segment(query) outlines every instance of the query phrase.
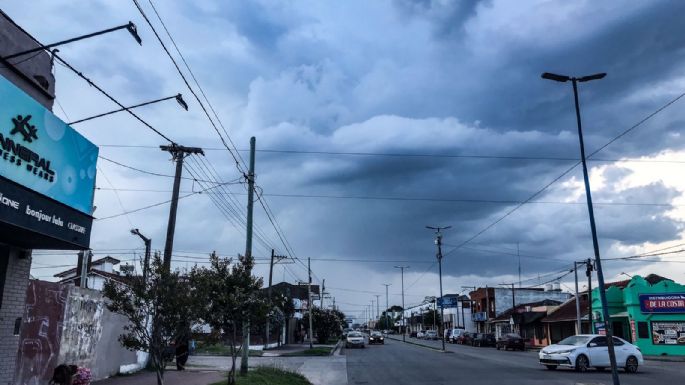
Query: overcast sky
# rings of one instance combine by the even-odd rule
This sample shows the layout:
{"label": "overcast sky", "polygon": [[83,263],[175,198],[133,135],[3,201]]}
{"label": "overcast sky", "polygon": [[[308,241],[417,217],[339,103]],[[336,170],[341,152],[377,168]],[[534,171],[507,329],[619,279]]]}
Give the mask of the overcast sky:
{"label": "overcast sky", "polygon": [[[605,258],[623,257],[683,244],[684,102],[680,101],[650,116],[685,91],[684,2],[496,1],[399,0],[377,1],[156,1],[153,2],[221,121],[220,134],[234,143],[245,161],[251,135],[257,137],[256,182],[292,250],[286,250],[259,203],[255,207],[257,275],[269,274],[266,259],[274,247],[278,254],[294,254],[301,261],[274,268],[274,282],[307,278],[302,261],[311,256],[316,283],[325,278],[328,290],[344,310],[353,315],[379,293],[385,304],[383,283],[390,283],[390,305],[400,303],[400,274],[394,265],[411,265],[404,278],[408,305],[438,292],[434,236],[425,226],[453,226],[444,233],[444,292],[459,293],[463,286],[494,285],[517,281],[517,244],[525,286],[540,284],[568,270],[573,261],[592,257],[592,244],[580,166],[564,174],[580,158],[571,85],[541,80],[542,71],[581,76],[606,71],[607,78],[579,85],[600,249]],[[123,31],[60,47],[61,56],[125,104],[133,104],[181,92],[191,108],[187,113],[172,101],[138,109],[141,116],[177,143],[206,148],[206,157],[188,159],[184,176],[232,182],[241,177],[233,159],[132,1],[38,0],[27,2],[2,1],[2,9],[44,44],[133,21],[143,40],[142,48]],[[112,255],[130,263],[142,253],[142,242],[128,232],[134,227],[153,239],[153,248],[164,249],[168,204],[109,219],[105,218],[170,199],[172,178],[141,173],[100,158],[98,166],[95,220],[91,244],[96,256]],[[185,198],[179,204],[174,263],[181,269],[203,261],[213,249],[228,257],[245,252],[245,228],[226,207],[236,203],[244,216],[246,186],[237,183]],[[102,157],[142,170],[169,175],[175,170],[169,155],[157,148],[167,142],[124,113],[73,126],[100,147]],[[56,114],[67,122],[116,108],[112,103],[60,65],[56,65]],[[605,261],[606,280],[620,279],[619,273],[655,273],[683,282],[682,254],[634,261]],[[76,262],[75,256],[35,255],[32,274],[44,279]],[[139,2],[190,81],[195,86],[148,1]],[[207,188],[207,183],[183,180],[183,193]],[[517,206],[554,181],[528,204]],[[562,278],[565,287],[572,287],[572,274]]]}

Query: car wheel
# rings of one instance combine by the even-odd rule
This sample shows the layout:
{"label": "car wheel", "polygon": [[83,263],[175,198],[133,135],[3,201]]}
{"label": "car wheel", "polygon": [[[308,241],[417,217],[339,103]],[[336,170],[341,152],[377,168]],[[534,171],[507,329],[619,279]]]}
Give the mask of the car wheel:
{"label": "car wheel", "polygon": [[626,361],[625,372],[628,373],[636,373],[638,370],[638,361],[636,357],[632,356],[630,356]]}
{"label": "car wheel", "polygon": [[557,366],[555,365],[545,365],[548,370],[556,370],[557,368]]}
{"label": "car wheel", "polygon": [[586,372],[588,368],[589,364],[588,358],[584,355],[580,354],[576,359],[575,368],[576,371],[581,372]]}

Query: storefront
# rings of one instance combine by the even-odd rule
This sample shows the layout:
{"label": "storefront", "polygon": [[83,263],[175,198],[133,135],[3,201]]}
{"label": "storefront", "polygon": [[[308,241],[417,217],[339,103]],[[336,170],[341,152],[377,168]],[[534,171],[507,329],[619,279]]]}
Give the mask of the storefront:
{"label": "storefront", "polygon": [[[615,335],[623,338],[637,345],[645,355],[685,355],[685,286],[656,275],[650,275],[644,278],[640,276],[634,276],[624,288],[614,287],[609,287],[606,291],[611,324]],[[604,328],[598,290],[594,289],[592,299],[593,318],[597,321],[594,325],[595,332],[603,333]]]}

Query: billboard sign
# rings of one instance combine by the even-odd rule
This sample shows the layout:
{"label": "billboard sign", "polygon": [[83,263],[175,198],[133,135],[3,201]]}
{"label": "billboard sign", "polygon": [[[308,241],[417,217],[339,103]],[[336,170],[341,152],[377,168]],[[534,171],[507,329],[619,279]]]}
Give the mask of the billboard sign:
{"label": "billboard sign", "polygon": [[23,91],[0,75],[0,144],[0,176],[22,186],[88,215],[92,215],[92,209],[98,151],[97,147]]}
{"label": "billboard sign", "polygon": [[685,293],[668,293],[666,294],[640,294],[639,296],[640,308],[642,313],[685,313]]}
{"label": "billboard sign", "polygon": [[451,297],[446,297],[438,298],[437,301],[437,305],[438,307],[449,308],[458,308],[459,298],[457,297],[449,296]]}
{"label": "billboard sign", "polygon": [[685,321],[651,321],[652,333],[652,340],[653,344],[664,345],[685,345]]}

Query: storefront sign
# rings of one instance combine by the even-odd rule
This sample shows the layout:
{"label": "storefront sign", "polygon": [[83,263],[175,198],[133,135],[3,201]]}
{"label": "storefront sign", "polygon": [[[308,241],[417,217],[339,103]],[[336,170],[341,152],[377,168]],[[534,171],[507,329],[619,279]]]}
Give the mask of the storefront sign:
{"label": "storefront sign", "polygon": [[643,294],[639,295],[640,307],[642,313],[685,313],[685,293],[669,293],[667,294]]}
{"label": "storefront sign", "polygon": [[635,320],[631,319],[630,321],[631,337],[631,342],[634,343],[637,341],[637,337],[636,330]]}
{"label": "storefront sign", "polygon": [[[55,200],[88,215],[92,214],[92,208],[98,152],[98,148],[31,97],[6,79],[0,75],[0,144],[0,175],[24,187]],[[7,202],[3,200],[3,205],[7,206]]]}
{"label": "storefront sign", "polygon": [[651,321],[652,333],[652,340],[653,344],[676,345],[685,345],[685,321],[671,321],[667,322],[655,321]]}
{"label": "storefront sign", "polygon": [[437,301],[437,305],[438,307],[449,308],[458,308],[459,298],[457,297],[444,297],[442,298],[438,298]]}
{"label": "storefront sign", "polygon": [[603,322],[595,322],[594,325],[594,327],[596,334],[602,335],[606,335],[606,330],[605,323]]}

